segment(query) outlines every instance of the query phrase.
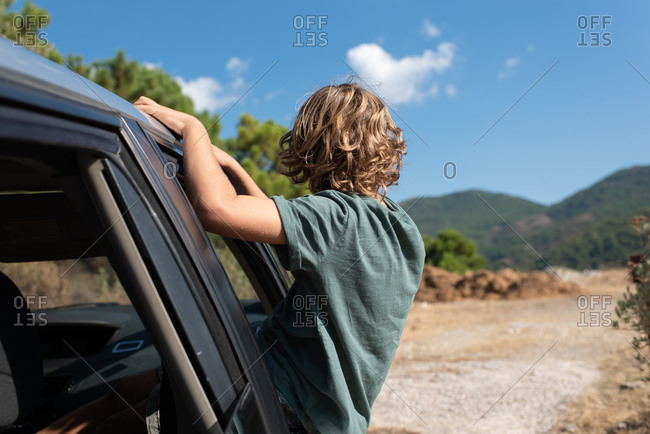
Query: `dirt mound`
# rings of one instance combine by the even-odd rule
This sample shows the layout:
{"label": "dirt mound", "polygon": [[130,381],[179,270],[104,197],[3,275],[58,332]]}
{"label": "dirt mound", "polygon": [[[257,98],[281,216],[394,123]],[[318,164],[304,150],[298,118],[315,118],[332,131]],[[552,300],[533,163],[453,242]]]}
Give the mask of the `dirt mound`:
{"label": "dirt mound", "polygon": [[563,280],[554,274],[550,274],[541,271],[519,272],[507,268],[493,272],[488,270],[468,271],[461,275],[428,265],[425,265],[419,289],[416,295],[415,299],[419,301],[435,302],[460,300],[466,298],[489,299],[521,299],[566,294],[577,294],[581,292],[581,287],[575,283]]}

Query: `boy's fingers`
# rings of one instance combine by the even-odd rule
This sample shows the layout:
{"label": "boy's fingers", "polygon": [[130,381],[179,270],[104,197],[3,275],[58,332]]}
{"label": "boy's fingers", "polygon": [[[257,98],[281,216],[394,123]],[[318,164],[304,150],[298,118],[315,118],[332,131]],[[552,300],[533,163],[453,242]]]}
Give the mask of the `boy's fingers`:
{"label": "boy's fingers", "polygon": [[137,107],[136,108],[147,113],[151,115],[153,115],[157,112],[157,108],[150,105],[144,104],[133,104]]}
{"label": "boy's fingers", "polygon": [[133,104],[136,108],[154,117],[176,133],[180,135],[184,128],[186,120],[188,115],[159,104],[147,97],[142,96]]}
{"label": "boy's fingers", "polygon": [[149,98],[142,96],[138,98],[138,100],[134,102],[134,106],[143,111],[147,112],[148,114],[153,115],[161,110],[165,108]]}
{"label": "boy's fingers", "polygon": [[134,103],[137,104],[139,103],[144,104],[152,104],[157,105],[157,103],[153,100],[145,96],[140,96],[136,102]]}

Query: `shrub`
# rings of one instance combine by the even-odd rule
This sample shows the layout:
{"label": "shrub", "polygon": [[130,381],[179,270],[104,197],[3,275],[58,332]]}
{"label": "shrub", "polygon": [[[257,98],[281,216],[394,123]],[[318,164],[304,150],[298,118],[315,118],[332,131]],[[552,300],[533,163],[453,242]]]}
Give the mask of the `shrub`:
{"label": "shrub", "polygon": [[461,235],[458,231],[448,229],[438,234],[437,238],[433,239],[423,234],[423,239],[426,255],[425,262],[431,265],[442,268],[448,271],[461,274],[467,270],[477,270],[485,267],[485,258],[477,253],[477,249],[475,244]]}
{"label": "shrub", "polygon": [[[631,323],[632,329],[640,334],[633,338],[631,343],[637,351],[636,358],[644,367],[650,367],[650,361],[642,354],[642,350],[649,347],[650,329],[650,261],[648,254],[632,256],[629,264],[632,268],[630,273],[636,285],[634,292],[628,287],[622,299],[617,302],[616,315],[626,324]],[[643,237],[643,246],[647,246],[650,239],[650,225],[646,217],[636,217],[633,221],[634,230]],[[619,327],[618,321],[613,322],[614,327]],[[643,379],[650,382],[650,374]]]}

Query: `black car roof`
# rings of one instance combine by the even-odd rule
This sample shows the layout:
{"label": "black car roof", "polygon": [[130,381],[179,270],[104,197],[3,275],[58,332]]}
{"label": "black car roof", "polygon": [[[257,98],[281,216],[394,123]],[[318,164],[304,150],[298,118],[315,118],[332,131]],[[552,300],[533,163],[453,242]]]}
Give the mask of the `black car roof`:
{"label": "black car roof", "polygon": [[37,107],[49,112],[56,112],[72,117],[85,119],[92,122],[119,124],[119,117],[132,118],[145,127],[173,143],[174,138],[169,131],[156,120],[138,111],[132,104],[75,72],[0,36],[0,98],[19,104]]}

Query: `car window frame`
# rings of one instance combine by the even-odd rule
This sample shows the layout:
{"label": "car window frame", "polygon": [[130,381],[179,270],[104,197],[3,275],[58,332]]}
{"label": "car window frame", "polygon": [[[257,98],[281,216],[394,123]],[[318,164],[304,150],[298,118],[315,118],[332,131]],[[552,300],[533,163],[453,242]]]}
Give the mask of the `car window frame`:
{"label": "car window frame", "polygon": [[[185,254],[196,271],[201,289],[207,294],[218,317],[222,322],[236,359],[241,369],[240,379],[252,385],[252,394],[266,428],[273,432],[284,431],[286,427],[284,414],[280,405],[274,384],[263,360],[256,340],[251,331],[245,314],[226,273],[206,233],[195,214],[177,176],[168,176],[168,162],[159,146],[158,141],[166,138],[152,136],[151,131],[143,129],[135,120],[125,119],[125,127],[123,131],[126,139],[134,142],[129,148],[133,153],[133,163],[139,166],[143,176],[149,180],[162,209],[160,214],[167,212],[169,223],[179,237],[178,241],[174,246],[182,245]],[[272,261],[271,257],[263,257],[260,263],[260,268],[268,268],[269,264],[264,261]],[[126,173],[132,173],[136,171],[133,167]]]}
{"label": "car window frame", "polygon": [[[83,176],[97,203],[97,207],[104,222],[110,229],[101,241],[112,264],[131,300],[133,305],[151,337],[176,388],[186,405],[186,410],[197,418],[199,432],[209,432],[219,425],[217,416],[212,409],[210,398],[206,392],[195,367],[196,363],[188,349],[187,339],[191,337],[180,321],[170,314],[156,269],[157,264],[144,250],[151,241],[145,235],[134,230],[135,221],[132,216],[137,202],[127,207],[125,212],[124,203],[117,202],[124,199],[124,194],[128,193],[129,185],[122,183],[120,192],[110,183],[115,180],[106,172],[111,170],[112,162],[82,154],[80,161]],[[173,282],[177,286],[183,282],[180,278]]]}

